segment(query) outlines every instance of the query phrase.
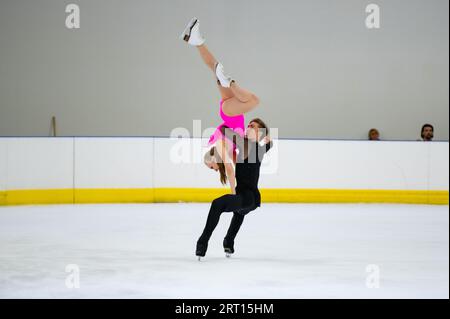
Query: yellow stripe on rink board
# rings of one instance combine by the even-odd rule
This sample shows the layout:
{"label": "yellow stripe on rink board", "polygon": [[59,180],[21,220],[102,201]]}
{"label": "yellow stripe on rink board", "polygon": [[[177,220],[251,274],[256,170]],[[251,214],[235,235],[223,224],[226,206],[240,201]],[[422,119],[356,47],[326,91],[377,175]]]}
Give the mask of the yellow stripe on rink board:
{"label": "yellow stripe on rink board", "polygon": [[218,189],[196,188],[157,188],[154,190],[155,196],[155,202],[165,203],[182,202],[197,202],[201,203],[210,202],[215,199],[231,192],[227,189]]}
{"label": "yellow stripe on rink board", "polygon": [[154,203],[154,189],[75,189],[74,204],[100,203]]}
{"label": "yellow stripe on rink board", "polygon": [[381,190],[347,190],[325,189],[266,189],[261,191],[263,202],[298,203],[388,203],[411,204],[435,204],[448,205],[449,201],[449,191],[427,191]]}
{"label": "yellow stripe on rink board", "polygon": [[73,203],[73,189],[51,189],[49,190],[11,190],[5,191],[4,205],[18,205],[41,204],[68,204]]}
{"label": "yellow stripe on rink board", "polygon": [[2,206],[6,205],[6,192],[4,191],[0,191],[0,206]]}
{"label": "yellow stripe on rink board", "polygon": [[[449,191],[414,191],[392,190],[347,190],[325,189],[261,189],[262,202],[269,203],[388,203],[411,204],[431,204],[448,205],[449,201]],[[155,201],[168,203],[175,202],[209,202],[218,197],[228,193],[228,189],[200,189],[167,188],[163,189],[155,189]]]}
{"label": "yellow stripe on rink board", "polygon": [[[228,193],[228,189],[182,188],[157,188],[153,189],[87,189],[37,190],[16,190],[0,192],[0,205],[60,204],[113,203],[147,203],[210,202],[214,199]],[[426,204],[449,205],[449,191],[414,191],[392,190],[346,190],[324,189],[262,189],[262,201],[266,203],[388,203],[411,204]]]}

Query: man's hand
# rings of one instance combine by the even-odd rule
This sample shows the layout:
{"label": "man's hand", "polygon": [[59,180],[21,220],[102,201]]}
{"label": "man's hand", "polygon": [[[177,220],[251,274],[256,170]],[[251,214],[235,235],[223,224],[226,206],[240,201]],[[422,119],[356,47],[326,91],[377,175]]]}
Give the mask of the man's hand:
{"label": "man's hand", "polygon": [[268,144],[272,142],[272,140],[270,136],[268,135],[263,139],[265,144]]}

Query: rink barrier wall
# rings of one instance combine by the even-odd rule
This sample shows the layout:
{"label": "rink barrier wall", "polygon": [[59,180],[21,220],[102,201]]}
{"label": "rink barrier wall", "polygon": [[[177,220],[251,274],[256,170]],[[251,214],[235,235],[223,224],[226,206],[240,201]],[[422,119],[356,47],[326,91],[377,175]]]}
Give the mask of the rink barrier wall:
{"label": "rink barrier wall", "polygon": [[[191,138],[178,139],[143,137],[102,137],[28,138],[0,138],[0,205],[96,203],[137,203],[208,202],[230,191],[227,187],[219,188],[218,174],[204,168],[201,159],[206,147],[200,152],[189,154],[193,158],[199,155],[201,161],[174,163],[171,157],[176,153],[173,147],[181,142],[188,149],[193,145],[206,146],[207,140]],[[448,142],[435,142],[431,143],[392,141],[388,142],[304,140],[275,140],[273,149],[267,155],[262,166],[260,184],[263,202],[284,203],[369,203],[448,204],[449,176],[449,155]]]}
{"label": "rink barrier wall", "polygon": [[[59,204],[83,204],[106,203],[168,203],[185,202],[208,203],[228,192],[223,189],[202,189],[169,188],[165,189],[109,189],[51,190],[25,190],[7,191],[0,193],[0,205]],[[445,191],[410,191],[388,190],[326,190],[312,189],[308,190],[302,189],[261,189],[262,203],[386,203],[409,204],[449,205],[449,193]]]}

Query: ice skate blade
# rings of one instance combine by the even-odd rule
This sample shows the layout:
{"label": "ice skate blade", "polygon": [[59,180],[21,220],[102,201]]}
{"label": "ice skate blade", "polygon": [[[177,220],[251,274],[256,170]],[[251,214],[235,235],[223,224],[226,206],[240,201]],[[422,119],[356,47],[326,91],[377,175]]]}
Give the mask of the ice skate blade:
{"label": "ice skate blade", "polygon": [[232,254],[228,253],[225,254],[226,258],[229,258],[227,259],[231,258]]}

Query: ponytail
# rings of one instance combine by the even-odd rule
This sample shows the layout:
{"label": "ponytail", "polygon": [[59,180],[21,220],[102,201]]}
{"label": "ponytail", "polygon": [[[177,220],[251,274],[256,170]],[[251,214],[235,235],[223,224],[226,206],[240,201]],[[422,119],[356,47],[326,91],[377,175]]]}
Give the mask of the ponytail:
{"label": "ponytail", "polygon": [[215,158],[217,164],[219,168],[220,178],[220,182],[224,185],[226,185],[228,180],[227,177],[225,166],[222,160],[218,154],[216,150],[216,147],[212,147],[208,153],[206,153],[205,158],[206,159],[210,159]]}

